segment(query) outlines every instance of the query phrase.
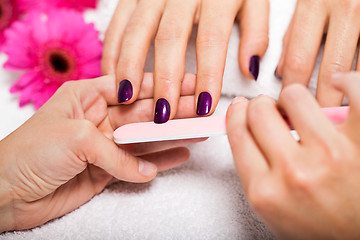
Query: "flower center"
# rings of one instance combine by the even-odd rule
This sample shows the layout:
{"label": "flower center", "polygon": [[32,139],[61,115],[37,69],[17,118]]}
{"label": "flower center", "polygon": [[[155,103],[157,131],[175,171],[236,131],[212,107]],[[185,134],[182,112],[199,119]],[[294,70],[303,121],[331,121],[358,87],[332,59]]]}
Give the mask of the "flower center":
{"label": "flower center", "polygon": [[62,55],[58,53],[54,53],[50,55],[49,60],[51,65],[55,72],[57,72],[61,74],[68,72],[70,69],[69,61]]}
{"label": "flower center", "polygon": [[48,49],[45,54],[45,74],[48,79],[54,81],[59,82],[63,82],[69,80],[73,80],[75,79],[70,79],[75,77],[76,69],[74,57],[68,53],[65,49],[58,49],[54,48],[56,49]]}

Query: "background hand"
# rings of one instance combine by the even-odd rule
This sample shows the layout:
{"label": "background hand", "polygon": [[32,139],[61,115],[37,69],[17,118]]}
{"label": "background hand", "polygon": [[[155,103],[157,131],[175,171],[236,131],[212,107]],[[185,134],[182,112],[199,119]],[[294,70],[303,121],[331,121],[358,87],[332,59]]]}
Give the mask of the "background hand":
{"label": "background hand", "polygon": [[[279,238],[286,239],[356,239],[360,237],[359,225],[360,221],[360,194],[357,190],[360,186],[360,140],[359,136],[360,102],[360,74],[349,74],[342,76],[337,76],[334,80],[334,87],[348,96],[350,103],[350,112],[347,121],[337,126],[333,125],[324,115],[313,97],[303,86],[295,84],[285,88],[281,94],[278,103],[267,97],[258,97],[249,103],[246,99],[241,98],[234,100],[234,104],[229,108],[227,118],[229,140],[231,145],[237,170],[249,201],[256,211]],[[291,135],[287,124],[281,116],[285,114],[300,135],[300,141],[296,141]]]}
{"label": "background hand", "polygon": [[[293,83],[308,84],[314,68],[317,55],[325,32],[326,38],[324,53],[319,73],[316,97],[319,103],[323,107],[338,106],[342,104],[343,94],[331,85],[331,75],[336,72],[346,72],[351,70],[352,65],[356,51],[360,32],[360,18],[359,14],[360,4],[360,0],[314,0],[310,1],[304,0],[298,0],[296,9],[283,41],[283,51],[275,74],[283,79],[283,88]],[[356,69],[360,69],[360,61],[358,61]]]}

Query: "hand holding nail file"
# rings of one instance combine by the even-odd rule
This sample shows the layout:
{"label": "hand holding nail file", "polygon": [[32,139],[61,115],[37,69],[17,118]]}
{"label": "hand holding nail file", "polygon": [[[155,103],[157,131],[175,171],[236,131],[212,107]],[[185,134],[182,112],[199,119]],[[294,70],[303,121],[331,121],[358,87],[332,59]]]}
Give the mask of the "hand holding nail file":
{"label": "hand holding nail file", "polygon": [[[213,117],[182,119],[171,120],[163,124],[156,124],[152,122],[134,123],[125,125],[115,130],[113,135],[114,137],[114,141],[118,144],[125,144],[145,142],[151,142],[173,140],[198,138],[225,135],[226,133],[226,116],[215,116]],[[336,107],[332,108],[322,108],[322,110],[331,122],[335,124],[342,123],[348,116],[349,107]]]}

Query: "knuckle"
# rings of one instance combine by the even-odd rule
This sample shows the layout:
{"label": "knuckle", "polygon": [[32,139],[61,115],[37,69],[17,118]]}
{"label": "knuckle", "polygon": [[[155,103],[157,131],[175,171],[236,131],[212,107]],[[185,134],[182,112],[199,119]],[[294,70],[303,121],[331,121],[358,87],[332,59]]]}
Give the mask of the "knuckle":
{"label": "knuckle", "polygon": [[345,12],[343,13],[349,16],[357,15],[357,17],[360,10],[360,2],[356,0],[342,0],[340,6],[340,8]]}
{"label": "knuckle", "polygon": [[344,57],[340,57],[336,60],[331,62],[327,65],[326,65],[323,73],[323,77],[330,77],[333,73],[340,72],[345,72],[347,71],[347,67],[344,64]]}
{"label": "knuckle", "polygon": [[222,76],[218,72],[210,70],[208,71],[203,71],[206,69],[202,69],[197,75],[197,79],[201,79],[207,83],[208,85],[213,84],[219,81],[220,80],[222,80]]}
{"label": "knuckle", "polygon": [[298,54],[290,53],[290,54],[286,56],[284,66],[286,68],[294,74],[305,74],[311,71],[311,65],[309,65],[309,61],[303,56]]}
{"label": "knuckle", "polygon": [[344,153],[337,147],[333,147],[326,143],[322,141],[321,142],[319,141],[318,145],[321,150],[319,154],[320,161],[329,163],[328,164],[328,166],[332,166],[331,165],[330,163],[334,163],[341,162],[344,157]]}
{"label": "knuckle", "polygon": [[197,45],[203,46],[205,47],[209,47],[213,46],[217,47],[219,46],[226,47],[228,42],[227,37],[226,38],[227,34],[222,30],[218,29],[214,29],[210,30],[210,29],[206,31],[199,34],[196,41],[197,41]]}
{"label": "knuckle", "polygon": [[304,171],[299,168],[295,168],[294,166],[289,166],[289,165],[285,168],[284,173],[285,171],[285,176],[292,189],[296,189],[297,191],[304,192],[310,192],[314,183],[313,179],[314,177],[309,174],[305,171]]}
{"label": "knuckle", "polygon": [[175,23],[162,27],[160,27],[158,32],[156,35],[155,40],[155,44],[161,43],[164,42],[180,42],[185,44],[187,42],[188,36],[188,35],[185,28],[182,27]]}
{"label": "knuckle", "polygon": [[280,96],[281,99],[289,103],[290,105],[299,101],[299,99],[303,99],[303,98],[308,92],[304,85],[296,83],[294,84],[292,84],[285,87],[281,93]]}
{"label": "knuckle", "polygon": [[275,208],[276,208],[277,204],[276,202],[279,196],[279,191],[278,187],[273,184],[271,184],[267,182],[262,181],[260,182],[252,182],[251,184],[246,191],[247,197],[249,201],[250,204],[252,205],[256,212],[263,213]]}
{"label": "knuckle", "polygon": [[159,82],[162,86],[163,87],[169,87],[173,85],[175,81],[175,79],[178,79],[178,77],[176,77],[174,73],[169,70],[162,69],[162,71],[157,73],[156,76],[156,82]]}
{"label": "knuckle", "polygon": [[91,121],[84,119],[80,120],[77,121],[79,121],[77,126],[73,126],[76,128],[76,134],[74,137],[75,142],[78,144],[83,144],[88,141],[90,140],[91,142],[91,135],[95,127],[93,123]]}

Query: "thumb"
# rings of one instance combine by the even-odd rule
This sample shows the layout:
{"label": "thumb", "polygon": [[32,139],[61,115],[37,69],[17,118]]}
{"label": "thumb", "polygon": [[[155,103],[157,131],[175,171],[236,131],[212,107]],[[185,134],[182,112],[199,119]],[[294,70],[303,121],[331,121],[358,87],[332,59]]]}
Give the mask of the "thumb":
{"label": "thumb", "polygon": [[134,156],[119,147],[111,140],[105,137],[90,121],[84,120],[80,133],[77,134],[78,138],[80,134],[80,141],[77,141],[80,145],[76,147],[78,156],[83,156],[87,162],[103,169],[117,179],[132,182],[147,182],[153,179],[157,173],[157,169],[156,165],[152,163]]}

